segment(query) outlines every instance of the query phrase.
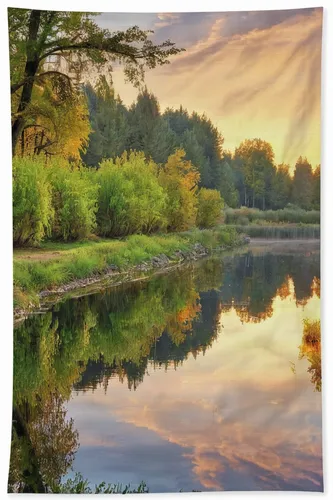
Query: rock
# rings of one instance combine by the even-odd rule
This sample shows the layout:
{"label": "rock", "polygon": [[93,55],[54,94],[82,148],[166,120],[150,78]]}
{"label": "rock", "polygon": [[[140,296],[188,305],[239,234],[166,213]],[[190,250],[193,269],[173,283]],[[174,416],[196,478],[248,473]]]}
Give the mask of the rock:
{"label": "rock", "polygon": [[160,255],[153,257],[150,261],[153,267],[164,267],[168,265],[169,264],[169,260],[167,256],[164,254],[160,254]]}

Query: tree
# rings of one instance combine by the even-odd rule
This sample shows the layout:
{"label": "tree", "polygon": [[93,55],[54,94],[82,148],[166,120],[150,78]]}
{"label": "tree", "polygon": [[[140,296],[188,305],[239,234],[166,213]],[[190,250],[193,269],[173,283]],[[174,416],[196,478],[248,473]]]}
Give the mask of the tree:
{"label": "tree", "polygon": [[221,216],[223,205],[223,201],[219,191],[201,188],[198,193],[198,203],[197,222],[197,226],[203,228],[208,228],[212,227],[217,224],[218,221]]}
{"label": "tree", "polygon": [[272,208],[277,209],[281,209],[285,207],[289,201],[291,194],[292,180],[290,176],[290,169],[289,165],[284,164],[280,164],[277,169],[272,181]]}
{"label": "tree", "polygon": [[103,158],[115,158],[123,153],[127,149],[129,123],[128,125],[128,110],[123,104],[119,96],[116,96],[114,90],[107,81],[105,76],[101,76],[95,88],[90,85],[84,86],[84,91],[87,98],[89,111],[89,118],[91,125],[91,131],[86,151],[81,154],[82,161],[89,166],[97,166]]}
{"label": "tree", "polygon": [[170,231],[180,231],[189,229],[195,225],[197,213],[197,192],[200,179],[200,175],[196,167],[189,161],[184,160],[185,154],[184,150],[178,148],[174,154],[170,155],[167,162],[160,172],[159,177],[159,182],[166,192],[168,197],[166,206],[167,226]]}
{"label": "tree", "polygon": [[221,175],[220,184],[218,188],[227,206],[232,208],[236,208],[239,203],[239,194],[236,188],[235,183],[235,170],[233,170],[228,162],[224,161],[221,166]]}
{"label": "tree", "polygon": [[[22,156],[27,155],[39,155],[42,151],[48,156],[61,156],[67,159],[74,160],[80,160],[80,151],[84,151],[87,144],[90,130],[86,101],[82,93],[78,92],[71,100],[65,99],[64,101],[54,90],[48,81],[42,86],[35,86],[32,95],[32,100],[25,113],[25,123],[16,147],[16,152]],[[16,96],[13,101],[17,100]]]}
{"label": "tree", "polygon": [[107,160],[102,162],[100,168],[97,172],[92,172],[92,179],[100,185],[97,216],[98,232],[103,236],[121,236],[131,234],[136,232],[149,233],[164,226],[165,216],[166,195],[159,184],[157,176],[157,166],[151,161],[147,161],[143,153],[132,152],[128,155],[125,151],[122,157],[115,160]]}
{"label": "tree", "polygon": [[168,108],[164,113],[163,117],[168,123],[175,136],[175,145],[179,148],[184,149],[186,153],[186,159],[190,160],[198,169],[200,173],[200,186],[208,188],[218,188],[221,178],[221,167],[222,147],[224,139],[219,131],[207,117],[194,112],[190,115],[181,105],[179,109],[175,110]]}
{"label": "tree", "polygon": [[[264,210],[265,210],[267,197],[271,181],[274,171],[274,155],[272,147],[269,143],[260,139],[252,139],[254,140],[245,139],[235,151],[235,157],[241,160],[246,188],[252,193],[252,207],[258,206]],[[245,204],[248,205],[249,197],[248,193],[245,197]]]}
{"label": "tree", "polygon": [[292,183],[292,202],[297,205],[301,208],[307,210],[311,209],[313,193],[313,182],[312,169],[310,164],[306,158],[299,157],[296,163],[295,168],[294,175]]}
{"label": "tree", "polygon": [[146,157],[151,159],[158,163],[165,163],[168,157],[174,150],[174,135],[168,123],[162,119],[159,103],[155,95],[150,93],[146,87],[138,96],[136,101],[131,107],[129,111],[129,135],[126,149],[130,150],[143,151]]}
{"label": "tree", "polygon": [[11,94],[17,97],[17,104],[12,115],[12,149],[14,154],[18,140],[26,123],[26,114],[32,100],[33,90],[36,84],[50,80],[52,85],[63,98],[70,99],[75,95],[75,88],[79,81],[83,70],[90,66],[112,70],[111,64],[116,61],[123,64],[126,78],[138,87],[142,81],[146,67],[150,69],[169,62],[169,56],[176,54],[181,50],[168,40],[156,46],[149,38],[150,31],[144,31],[135,26],[123,31],[112,32],[107,29],[100,28],[93,18],[93,14],[78,12],[62,12],[9,8],[8,13],[11,73]]}

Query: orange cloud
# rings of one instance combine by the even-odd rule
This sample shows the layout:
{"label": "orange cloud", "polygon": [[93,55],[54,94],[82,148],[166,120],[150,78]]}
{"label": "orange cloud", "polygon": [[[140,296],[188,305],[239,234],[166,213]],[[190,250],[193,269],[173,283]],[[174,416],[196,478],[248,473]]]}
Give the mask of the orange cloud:
{"label": "orange cloud", "polygon": [[[320,162],[320,95],[321,59],[322,9],[315,9],[311,15],[300,13],[286,19],[280,23],[263,29],[253,29],[243,34],[228,35],[229,17],[217,17],[204,37],[187,48],[186,52],[174,57],[171,64],[148,72],[146,79],[148,87],[158,96],[163,109],[168,106],[177,107],[181,104],[191,111],[205,112],[219,128],[225,137],[225,148],[233,150],[243,139],[259,137],[272,143],[277,163],[288,162],[293,166],[299,155],[307,156],[313,167]],[[121,73],[116,71],[114,77],[116,88],[126,103],[131,103],[137,92],[128,85],[124,85]],[[177,29],[182,30],[182,25],[178,18]],[[162,14],[161,22],[170,22]]]}

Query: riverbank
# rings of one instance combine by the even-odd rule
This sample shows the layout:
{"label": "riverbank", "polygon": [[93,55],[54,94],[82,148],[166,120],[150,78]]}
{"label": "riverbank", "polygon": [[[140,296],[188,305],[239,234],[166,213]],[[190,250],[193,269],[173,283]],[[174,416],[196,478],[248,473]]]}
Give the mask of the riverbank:
{"label": "riverbank", "polygon": [[186,262],[204,257],[217,250],[221,251],[238,247],[245,243],[246,239],[232,228],[225,226],[221,226],[210,230],[196,230],[175,234],[147,236],[143,235],[134,235],[122,240],[98,240],[65,244],[47,243],[36,249],[14,249],[14,321],[25,318],[29,313],[48,307],[64,297],[72,296],[93,287],[106,287],[140,279],[145,279],[158,272],[167,272]]}

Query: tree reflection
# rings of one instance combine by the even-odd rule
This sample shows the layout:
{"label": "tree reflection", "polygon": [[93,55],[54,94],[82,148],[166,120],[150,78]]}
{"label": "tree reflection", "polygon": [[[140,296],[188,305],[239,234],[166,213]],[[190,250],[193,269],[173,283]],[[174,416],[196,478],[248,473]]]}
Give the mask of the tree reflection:
{"label": "tree reflection", "polygon": [[[110,379],[115,376],[132,390],[136,390],[150,369],[159,366],[176,368],[190,356],[204,355],[218,336],[218,325],[223,312],[234,308],[242,322],[260,322],[272,316],[274,297],[287,298],[293,293],[297,304],[303,304],[314,294],[320,297],[319,253],[308,256],[288,254],[267,254],[254,256],[250,251],[246,253],[223,258],[212,258],[147,282],[124,285],[118,288],[60,303],[48,313],[31,317],[14,330],[14,407],[11,460],[9,482],[9,491],[44,491],[47,485],[56,485],[71,466],[78,444],[78,437],[73,421],[67,419],[65,404],[73,390],[93,390],[101,385],[107,392]],[[309,369],[316,389],[320,390],[321,369],[320,350],[304,338],[300,355],[307,357],[311,365]]]}
{"label": "tree reflection", "polygon": [[18,492],[33,492],[38,493],[52,491],[56,485],[60,484],[61,477],[66,473],[71,466],[74,459],[74,455],[78,447],[78,433],[75,429],[73,419],[67,419],[62,397],[55,394],[45,400],[39,399],[38,405],[32,408],[27,401],[19,406],[15,406],[13,412],[11,459],[9,477],[9,491]]}

